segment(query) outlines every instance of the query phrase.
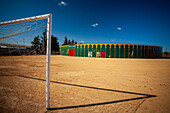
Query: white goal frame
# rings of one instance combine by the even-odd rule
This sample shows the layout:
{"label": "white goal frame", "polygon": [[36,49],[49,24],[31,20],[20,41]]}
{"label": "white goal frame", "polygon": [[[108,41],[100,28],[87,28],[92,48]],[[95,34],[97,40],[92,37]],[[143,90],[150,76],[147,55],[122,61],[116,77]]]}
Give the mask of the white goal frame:
{"label": "white goal frame", "polygon": [[32,17],[24,18],[10,21],[0,22],[0,26],[14,24],[26,22],[38,20],[47,19],[47,43],[46,58],[46,109],[50,109],[50,63],[51,47],[51,39],[52,23],[52,14],[47,14],[43,15],[35,16]]}

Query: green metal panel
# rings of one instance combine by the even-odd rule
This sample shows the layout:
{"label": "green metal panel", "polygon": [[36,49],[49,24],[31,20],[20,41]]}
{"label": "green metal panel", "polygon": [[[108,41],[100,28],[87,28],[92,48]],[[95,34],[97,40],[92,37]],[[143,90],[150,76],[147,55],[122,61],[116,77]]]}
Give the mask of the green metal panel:
{"label": "green metal panel", "polygon": [[77,58],[77,45],[75,45],[75,55]]}
{"label": "green metal panel", "polygon": [[151,46],[151,55],[154,53],[153,48],[153,46]]}
{"label": "green metal panel", "polygon": [[63,49],[64,48],[60,47],[60,52],[62,56],[63,54]]}
{"label": "green metal panel", "polygon": [[130,45],[130,49],[129,53],[130,51],[129,58],[133,58],[133,47],[134,46]]}
{"label": "green metal panel", "polygon": [[98,43],[97,48],[97,52],[100,52],[100,45]]}
{"label": "green metal panel", "polygon": [[67,54],[68,49],[69,51],[69,46],[67,46],[66,49],[66,56],[69,56],[69,54]]}
{"label": "green metal panel", "polygon": [[158,59],[159,57],[159,47],[157,47],[157,54],[156,55]]}
{"label": "green metal panel", "polygon": [[82,45],[82,57],[84,57],[84,45]]}
{"label": "green metal panel", "polygon": [[128,45],[125,45],[125,58],[128,58]]}
{"label": "green metal panel", "polygon": [[147,48],[147,58],[149,58],[149,45]]}
{"label": "green metal panel", "polygon": [[[67,46],[67,52],[69,50],[69,46]],[[66,55],[69,56],[69,54]]]}
{"label": "green metal panel", "polygon": [[148,58],[148,47],[146,45],[145,50],[145,58]]}
{"label": "green metal panel", "polygon": [[160,56],[160,47],[158,47],[158,59]]}
{"label": "green metal panel", "polygon": [[155,48],[154,45],[152,49],[154,50],[152,50],[154,55],[155,53]]}
{"label": "green metal panel", "polygon": [[85,45],[85,57],[88,57],[88,45]]}
{"label": "green metal panel", "polygon": [[62,52],[64,56],[65,54],[65,47],[62,47]]}
{"label": "green metal panel", "polygon": [[89,45],[89,51],[92,52],[92,45]]}
{"label": "green metal panel", "polygon": [[102,45],[102,52],[105,52],[105,45]]}
{"label": "green metal panel", "polygon": [[80,57],[80,45],[78,45],[78,57]]}
{"label": "green metal panel", "polygon": [[121,45],[120,52],[120,58],[124,58],[124,45]]}
{"label": "green metal panel", "polygon": [[155,48],[157,47],[153,47],[153,53],[156,53],[156,49]]}
{"label": "green metal panel", "polygon": [[109,58],[110,52],[110,46],[108,45],[106,45],[106,58]]}
{"label": "green metal panel", "polygon": [[160,49],[160,57],[162,57],[162,46]]}
{"label": "green metal panel", "polygon": [[153,52],[153,46],[151,46],[151,55]]}
{"label": "green metal panel", "polygon": [[156,57],[158,57],[158,48],[156,46],[155,49]]}
{"label": "green metal panel", "polygon": [[155,47],[155,52],[157,58],[157,47]]}
{"label": "green metal panel", "polygon": [[65,55],[65,47],[62,47],[62,55]]}
{"label": "green metal panel", "polygon": [[158,47],[158,58],[160,58],[160,47]]}
{"label": "green metal panel", "polygon": [[64,56],[68,56],[67,52],[68,46],[63,46],[63,54]]}
{"label": "green metal panel", "polygon": [[64,55],[67,56],[67,47],[65,45],[64,50]]}
{"label": "green metal panel", "polygon": [[134,58],[137,58],[137,45],[134,45]]}
{"label": "green metal panel", "polygon": [[80,46],[80,57],[82,57],[82,46]]}
{"label": "green metal panel", "polygon": [[138,58],[141,58],[141,47],[142,46],[138,45]]}
{"label": "green metal panel", "polygon": [[62,56],[63,54],[63,47],[60,47],[60,50]]}
{"label": "green metal panel", "polygon": [[154,53],[154,47],[152,46],[151,54],[152,53]]}
{"label": "green metal panel", "polygon": [[114,45],[111,45],[111,58],[114,58]]}
{"label": "green metal panel", "polygon": [[116,45],[116,58],[119,58],[119,45]]}
{"label": "green metal panel", "polygon": [[157,57],[159,57],[159,47],[157,47]]}
{"label": "green metal panel", "polygon": [[144,58],[144,45],[142,45],[142,58]]}
{"label": "green metal panel", "polygon": [[150,51],[148,52],[149,56],[147,57],[151,58],[151,47],[150,45],[148,50]]}
{"label": "green metal panel", "polygon": [[93,47],[93,51],[92,56],[95,57],[96,57],[96,45],[94,43]]}
{"label": "green metal panel", "polygon": [[162,57],[162,46],[160,49],[160,57]]}
{"label": "green metal panel", "polygon": [[65,46],[61,47],[61,55],[68,56],[67,51],[68,46]]}

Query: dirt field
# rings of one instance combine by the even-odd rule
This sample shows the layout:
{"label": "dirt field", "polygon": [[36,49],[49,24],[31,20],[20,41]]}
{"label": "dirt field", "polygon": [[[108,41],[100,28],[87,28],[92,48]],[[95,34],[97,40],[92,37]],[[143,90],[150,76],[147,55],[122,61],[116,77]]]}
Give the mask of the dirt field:
{"label": "dirt field", "polygon": [[51,106],[50,104],[51,110],[47,111],[45,107],[46,95],[45,68],[46,70],[45,61],[45,56],[7,56],[5,57],[1,56],[0,59],[0,112],[19,112],[26,113],[37,112],[41,113],[46,112],[74,112],[89,113],[94,112],[98,113],[103,112],[122,113],[127,112],[131,113],[135,112],[140,113],[168,113],[170,110],[170,59],[124,59],[88,58],[60,56],[52,56],[51,59]]}

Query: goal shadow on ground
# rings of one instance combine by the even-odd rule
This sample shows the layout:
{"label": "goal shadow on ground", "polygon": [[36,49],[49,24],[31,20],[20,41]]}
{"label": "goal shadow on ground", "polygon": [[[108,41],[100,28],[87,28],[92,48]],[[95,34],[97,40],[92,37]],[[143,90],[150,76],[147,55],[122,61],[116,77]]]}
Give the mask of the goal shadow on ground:
{"label": "goal shadow on ground", "polygon": [[[130,101],[144,99],[155,97],[157,97],[156,95],[152,95],[140,93],[125,91],[110,89],[102,88],[87,86],[74,84],[61,82],[53,81],[49,81],[52,83],[54,83],[66,85],[78,87],[88,88],[92,89],[101,90],[115,92],[124,93],[137,95],[141,95],[142,97],[133,98],[127,99],[118,100],[114,101],[103,102],[99,103],[87,104],[83,105],[69,106],[61,107],[53,108],[48,109],[50,110],[58,110],[67,109],[76,108],[87,107],[94,106],[103,105],[116,103]],[[36,80],[45,81],[46,81],[46,80],[38,78],[29,77],[20,75],[16,75],[19,77],[27,78]]]}

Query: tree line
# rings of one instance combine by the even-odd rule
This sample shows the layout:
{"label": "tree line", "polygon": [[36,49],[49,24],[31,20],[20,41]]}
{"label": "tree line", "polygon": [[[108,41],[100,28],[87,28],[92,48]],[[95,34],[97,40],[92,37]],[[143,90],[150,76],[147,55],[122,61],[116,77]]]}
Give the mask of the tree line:
{"label": "tree line", "polygon": [[[38,34],[38,36],[35,36],[34,40],[31,42],[32,46],[31,45],[31,50],[35,50],[33,51],[37,53],[35,54],[46,54],[46,50],[47,40],[47,31],[46,30],[42,32],[42,36],[40,38]],[[59,52],[59,45],[58,38],[52,35],[51,36],[51,52]]]}
{"label": "tree line", "polygon": [[[34,40],[30,43],[32,44],[31,49],[32,50],[37,54],[46,54],[47,37],[47,32],[46,30],[42,32],[42,36],[40,37],[39,35],[34,37]],[[59,52],[60,50],[58,39],[58,38],[52,35],[51,36],[51,50],[52,54],[54,52]],[[67,36],[65,36],[64,41],[62,45],[77,44],[77,41],[72,40],[74,39],[70,40],[70,38],[68,41]]]}
{"label": "tree line", "polygon": [[[77,44],[77,41],[74,42],[73,38],[71,42],[70,39],[69,40],[67,39],[67,36],[65,36],[64,43],[62,45]],[[68,41],[67,41],[68,40]]]}

